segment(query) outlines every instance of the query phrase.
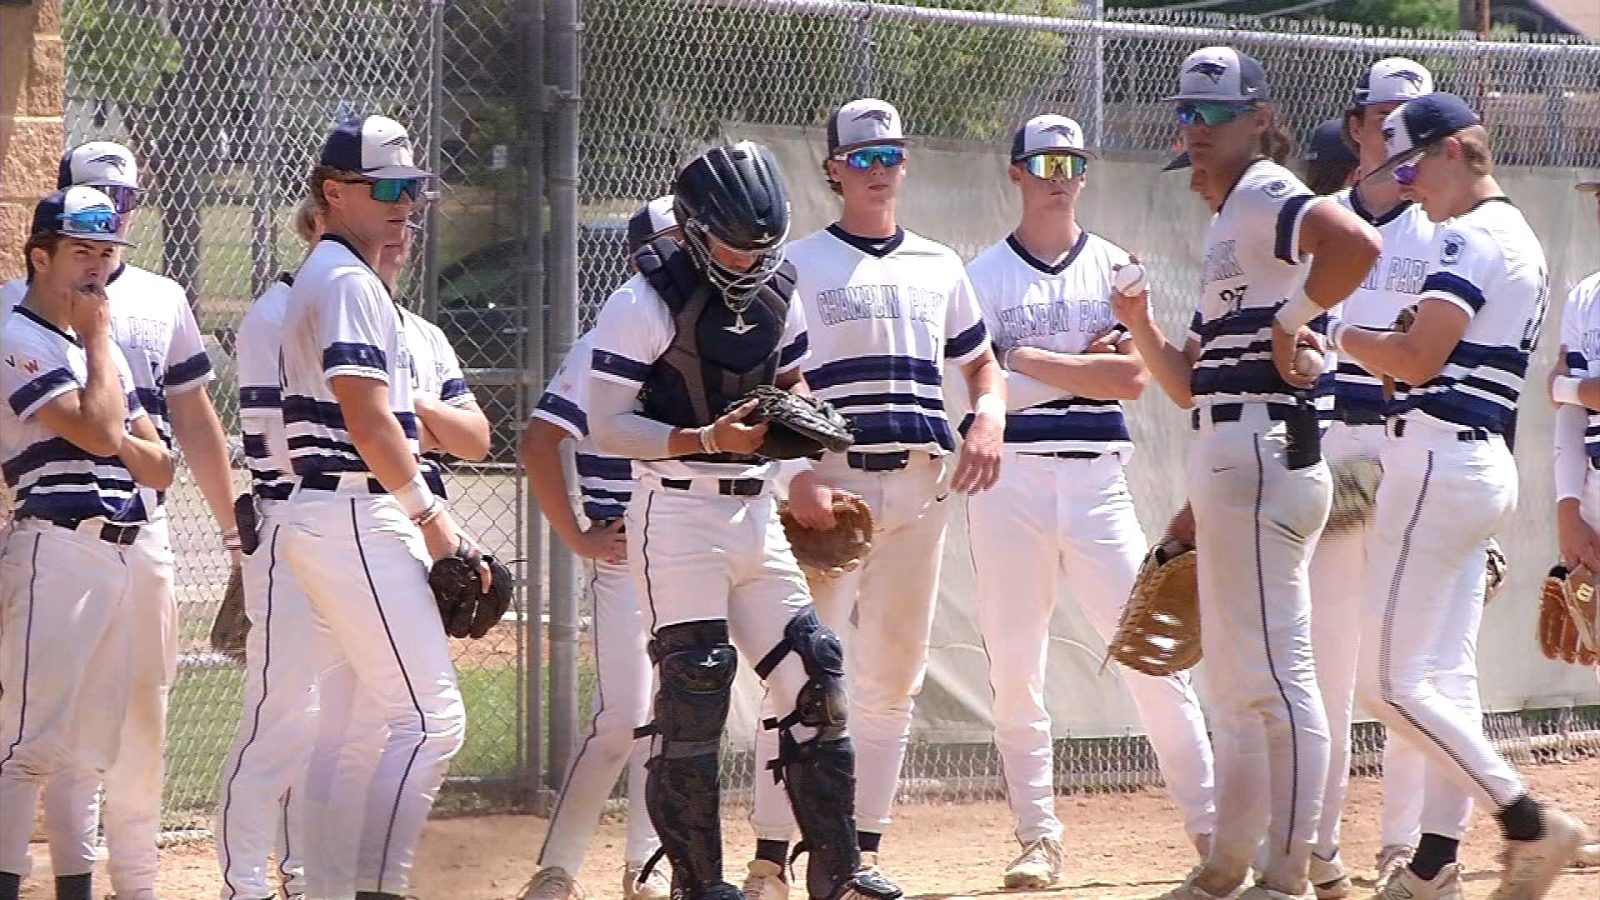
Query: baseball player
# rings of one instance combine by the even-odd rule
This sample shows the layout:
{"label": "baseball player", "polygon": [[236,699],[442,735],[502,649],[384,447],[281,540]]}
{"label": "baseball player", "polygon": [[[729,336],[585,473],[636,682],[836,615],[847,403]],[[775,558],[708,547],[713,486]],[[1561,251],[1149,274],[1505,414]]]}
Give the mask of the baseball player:
{"label": "baseball player", "polygon": [[[0,461],[15,502],[14,520],[0,559],[0,801],[0,900],[16,900],[30,866],[28,844],[40,790],[50,776],[68,765],[97,779],[115,760],[129,702],[137,616],[135,547],[154,510],[147,489],[163,491],[173,482],[173,461],[154,423],[138,401],[137,383],[113,337],[114,321],[107,289],[127,227],[109,196],[80,185],[55,192],[36,205],[25,253],[28,272],[21,301],[0,330]],[[90,900],[92,863],[84,867],[77,846],[84,841],[80,821],[47,820],[57,868],[57,898]]]}
{"label": "baseball player", "polygon": [[1302,150],[1302,160],[1306,169],[1305,183],[1312,192],[1320,196],[1333,194],[1354,184],[1358,173],[1359,157],[1345,142],[1343,120],[1336,118],[1321,122],[1312,132]]}
{"label": "baseball player", "polygon": [[[858,99],[839,107],[830,117],[824,175],[844,203],[839,221],[793,244],[788,252],[798,274],[796,290],[811,329],[812,354],[805,365],[806,380],[816,395],[834,405],[856,429],[856,448],[799,469],[790,484],[790,507],[799,524],[816,528],[832,527],[832,492],[859,494],[871,510],[876,528],[871,552],[857,570],[815,586],[818,614],[851,645],[851,723],[858,754],[855,806],[859,839],[868,865],[876,866],[881,837],[888,824],[910,728],[913,704],[925,671],[947,516],[945,462],[956,446],[944,409],[942,375],[946,360],[960,367],[977,411],[947,487],[975,493],[992,487],[998,474],[1005,412],[1005,379],[990,350],[987,330],[960,259],[952,250],[899,227],[894,209],[906,172],[906,142],[898,110],[880,99]],[[782,897],[781,865],[792,826],[769,779],[758,779],[752,820],[759,842],[745,893]],[[773,736],[765,731],[757,736],[757,757],[766,760],[776,750]]]}
{"label": "baseball player", "polygon": [[586,415],[598,452],[635,460],[638,483],[625,515],[628,565],[645,608],[658,684],[646,791],[647,807],[673,871],[673,889],[691,900],[740,897],[740,891],[723,880],[719,812],[718,756],[740,646],[766,684],[782,748],[775,765],[811,853],[806,885],[811,898],[896,898],[901,892],[878,873],[862,868],[853,820],[854,755],[846,724],[840,641],[818,620],[779,519],[771,490],[775,464],[755,454],[768,426],[743,423],[755,401],[739,401],[758,385],[806,391],[800,368],[809,347],[804,315],[793,289],[794,269],[782,261],[790,210],[781,174],[767,148],[747,142],[713,148],[687,164],[674,181],[674,204],[684,246],[660,240],[637,256],[640,273],[607,298],[594,331]]}
{"label": "baseball player", "polygon": [[[1021,194],[1022,214],[1017,230],[973,259],[967,270],[1004,367],[1067,391],[1068,395],[1007,413],[1002,473],[993,490],[972,496],[968,504],[969,541],[976,575],[979,618],[994,696],[995,734],[1022,853],[1003,873],[1005,887],[1043,888],[1060,879],[1065,858],[1061,823],[1054,813],[1050,720],[1042,702],[1046,655],[1059,578],[1071,580],[1088,620],[1103,638],[1113,633],[1147,547],[1121,467],[1133,449],[1120,401],[1138,398],[1148,377],[1125,332],[1115,327],[1109,302],[1112,268],[1129,262],[1126,251],[1079,226],[1076,209],[1091,159],[1078,122],[1060,115],[1040,115],[1018,128],[1011,144],[1009,177]],[[1212,799],[1212,756],[1203,716],[1187,674],[1161,679],[1130,673],[1126,682],[1191,838],[1208,840],[1215,826]]]}
{"label": "baseball player", "polygon": [[1243,883],[1262,837],[1262,873],[1244,898],[1296,898],[1304,894],[1328,757],[1328,732],[1311,656],[1307,565],[1329,506],[1329,477],[1317,444],[1317,415],[1307,395],[1317,375],[1294,370],[1295,344],[1317,342],[1305,325],[1355,288],[1377,254],[1378,236],[1347,209],[1319,200],[1270,155],[1283,150],[1265,73],[1255,60],[1229,47],[1209,47],[1192,53],[1181,65],[1176,113],[1198,191],[1215,213],[1206,236],[1201,296],[1185,346],[1171,345],[1153,323],[1147,295],[1113,294],[1113,306],[1155,379],[1180,407],[1193,407],[1192,422],[1198,434],[1190,453],[1190,491],[1197,536],[1203,648],[1218,691],[1208,716],[1216,739],[1216,829],[1206,862],[1167,898],[1189,900],[1229,896]]}
{"label": "baseball player", "polygon": [[465,713],[449,647],[427,579],[429,561],[476,550],[432,491],[417,461],[419,432],[400,314],[373,266],[385,244],[399,244],[431,174],[413,165],[409,137],[399,123],[379,115],[345,121],[330,133],[310,180],[312,198],[324,215],[327,230],[302,266],[287,299],[283,330],[282,414],[294,473],[299,479],[270,552],[281,553],[364,690],[371,692],[388,722],[387,740],[365,796],[365,820],[357,863],[357,900],[392,900],[405,892],[417,842],[450,759],[461,745]]}
{"label": "baseball player", "polygon": [[[582,894],[574,882],[604,804],[625,765],[628,771],[628,824],[624,855],[623,896],[629,900],[666,900],[670,889],[659,868],[652,868],[641,883],[642,866],[660,845],[650,824],[645,795],[648,742],[634,741],[634,730],[649,722],[652,672],[645,646],[645,628],[627,564],[622,522],[633,488],[630,460],[597,453],[588,435],[587,396],[593,347],[592,331],[575,342],[539,402],[518,446],[531,491],[552,528],[584,563],[593,607],[592,627],[597,671],[593,721],[566,776],[538,858],[538,870],[523,895],[531,900],[571,900]],[[629,257],[658,240],[678,236],[670,195],[654,199],[630,218],[628,226]],[[576,442],[575,460],[586,528],[580,526],[572,508],[559,445],[568,438]]]}
{"label": "baseball player", "polygon": [[1414,325],[1407,331],[1378,331],[1339,321],[1329,324],[1329,340],[1367,369],[1412,386],[1389,419],[1368,558],[1357,682],[1364,704],[1390,728],[1391,739],[1410,741],[1427,751],[1420,840],[1412,863],[1386,885],[1386,898],[1462,896],[1456,855],[1464,821],[1461,810],[1473,793],[1490,804],[1507,842],[1506,863],[1497,897],[1542,897],[1580,843],[1581,823],[1532,799],[1517,773],[1493,748],[1478,716],[1444,693],[1434,679],[1435,635],[1474,614],[1482,598],[1455,590],[1467,567],[1482,568],[1481,548],[1516,508],[1517,472],[1503,435],[1513,423],[1522,382],[1549,300],[1544,253],[1531,229],[1494,180],[1487,132],[1466,102],[1451,94],[1433,93],[1406,102],[1383,120],[1389,158],[1371,177],[1392,177],[1438,227]]}
{"label": "baseball player", "polygon": [[[107,771],[104,814],[110,877],[119,900],[155,900],[168,693],[176,674],[178,629],[173,589],[174,561],[163,491],[146,490],[144,500],[151,517],[129,557],[134,575],[133,657],[127,714],[117,759]],[[118,246],[106,289],[112,305],[112,335],[130,365],[144,410],[168,446],[175,439],[221,530],[234,566],[239,563],[229,456],[218,417],[205,386],[214,375],[185,291],[176,282],[124,261]],[[61,159],[57,186],[92,185],[113,199],[125,238],[143,194],[137,164],[127,147],[99,140],[71,148]],[[57,770],[46,788],[47,818],[74,826],[84,837],[76,855],[85,872],[93,865],[96,798],[101,776],[69,767]],[[16,306],[26,286],[18,279],[0,288],[0,310]]]}

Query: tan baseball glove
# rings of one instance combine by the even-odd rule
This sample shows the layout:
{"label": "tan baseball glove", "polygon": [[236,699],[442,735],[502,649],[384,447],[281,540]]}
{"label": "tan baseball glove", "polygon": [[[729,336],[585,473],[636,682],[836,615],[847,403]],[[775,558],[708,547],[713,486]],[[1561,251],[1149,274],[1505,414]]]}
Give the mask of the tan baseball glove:
{"label": "tan baseball glove", "polygon": [[251,624],[245,613],[241,568],[233,565],[230,571],[229,579],[221,605],[214,620],[210,633],[210,641],[213,651],[230,657],[236,660],[244,660],[247,639]]}
{"label": "tan baseball glove", "polygon": [[836,525],[831,529],[813,529],[800,524],[793,516],[786,500],[779,504],[779,517],[797,561],[808,573],[834,577],[856,568],[870,550],[874,526],[871,511],[861,498],[851,494],[835,491],[833,495],[833,509]]}
{"label": "tan baseball glove", "polygon": [[1491,539],[1486,553],[1485,594],[1484,600],[1485,604],[1495,599],[1505,582],[1509,574],[1509,562],[1497,541]]}
{"label": "tan baseball glove", "polygon": [[1149,551],[1142,564],[1117,628],[1108,645],[1107,660],[1114,659],[1128,668],[1151,676],[1167,676],[1194,666],[1201,658],[1201,625],[1198,606],[1197,557],[1193,547],[1170,538]]}
{"label": "tan baseball glove", "polygon": [[1369,519],[1375,504],[1376,493],[1382,476],[1382,467],[1377,459],[1365,457],[1351,457],[1330,462],[1330,473],[1332,484],[1332,504],[1324,532],[1330,534],[1336,534],[1357,529]]}
{"label": "tan baseball glove", "polygon": [[1600,665],[1600,605],[1595,596],[1595,574],[1581,563],[1571,569],[1559,564],[1550,570],[1542,585],[1538,626],[1538,640],[1546,658],[1584,666]]}
{"label": "tan baseball glove", "polygon": [[[1389,330],[1402,333],[1409,332],[1413,326],[1417,315],[1417,306],[1411,306],[1401,309]],[[1392,400],[1396,390],[1396,381],[1388,375],[1382,375],[1381,380],[1382,391],[1385,401]]]}

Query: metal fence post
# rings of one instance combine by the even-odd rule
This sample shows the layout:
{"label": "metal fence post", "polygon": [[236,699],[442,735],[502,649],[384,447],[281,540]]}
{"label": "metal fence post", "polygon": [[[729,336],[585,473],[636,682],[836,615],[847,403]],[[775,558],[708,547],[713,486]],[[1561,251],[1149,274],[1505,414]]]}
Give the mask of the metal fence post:
{"label": "metal fence post", "polygon": [[855,65],[856,73],[855,97],[867,97],[873,94],[874,51],[872,38],[873,32],[870,20],[871,14],[871,6],[869,1],[864,12],[854,19],[852,29],[856,53]]}
{"label": "metal fence post", "polygon": [[[524,376],[519,388],[519,412],[525,416],[533,407],[544,376],[545,230],[544,197],[544,134],[546,115],[544,100],[544,0],[524,0],[525,101],[522,128],[525,181],[524,202],[519,205],[524,246],[518,270],[522,301],[523,342],[520,349]],[[523,550],[526,561],[524,638],[526,651],[523,671],[527,732],[519,737],[526,760],[522,788],[526,810],[541,812],[540,796],[545,768],[544,740],[546,720],[544,678],[544,616],[546,538],[544,522],[530,493],[524,489],[521,506],[527,511]]]}
{"label": "metal fence post", "polygon": [[[428,170],[442,176],[442,140],[444,60],[444,0],[430,0],[430,19],[428,31],[430,38],[430,70],[428,134],[426,146]],[[419,305],[424,316],[430,319],[436,318],[438,311],[439,277],[439,247],[440,223],[439,205],[435,202],[428,207],[425,234],[423,269],[423,294]]]}

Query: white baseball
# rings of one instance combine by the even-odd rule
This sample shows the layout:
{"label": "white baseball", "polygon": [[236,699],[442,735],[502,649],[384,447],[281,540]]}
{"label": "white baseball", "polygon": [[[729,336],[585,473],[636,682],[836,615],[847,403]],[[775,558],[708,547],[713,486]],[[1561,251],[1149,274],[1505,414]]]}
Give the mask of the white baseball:
{"label": "white baseball", "polygon": [[1135,262],[1131,262],[1114,271],[1113,280],[1113,286],[1115,291],[1123,295],[1136,296],[1144,293],[1147,287],[1146,271],[1142,264]]}
{"label": "white baseball", "polygon": [[1324,372],[1325,356],[1314,347],[1307,345],[1301,345],[1296,349],[1293,361],[1293,368],[1295,372],[1304,375],[1320,375]]}

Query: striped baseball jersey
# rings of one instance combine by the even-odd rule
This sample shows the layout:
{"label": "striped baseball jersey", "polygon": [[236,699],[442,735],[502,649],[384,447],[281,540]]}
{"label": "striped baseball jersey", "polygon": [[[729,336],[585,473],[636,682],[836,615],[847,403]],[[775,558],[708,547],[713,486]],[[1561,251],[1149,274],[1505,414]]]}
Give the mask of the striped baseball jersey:
{"label": "striped baseball jersey", "polygon": [[797,272],[797,291],[811,336],[811,353],[804,375],[815,396],[832,404],[856,429],[855,451],[870,453],[920,450],[941,456],[955,449],[943,399],[944,363],[964,364],[980,356],[990,343],[977,298],[960,259],[952,249],[902,229],[885,242],[852,236],[836,224],[791,244],[787,253]]}
{"label": "striped baseball jersey", "polygon": [[[1584,378],[1600,376],[1600,272],[1595,272],[1579,283],[1569,294],[1562,316],[1560,331],[1560,343],[1565,351],[1565,364],[1568,371],[1577,377]],[[1584,439],[1586,455],[1591,458],[1600,457],[1600,411],[1586,410],[1586,424]]]}
{"label": "striped baseball jersey", "polygon": [[[6,400],[0,411],[0,467],[13,498],[15,519],[38,518],[61,521],[103,517],[117,522],[138,523],[147,521],[149,508],[132,475],[117,456],[96,456],[50,431],[36,415],[46,404],[65,393],[86,388],[88,379],[87,354],[77,336],[55,326],[25,306],[19,306],[0,324],[0,393]],[[146,415],[138,400],[134,379],[119,347],[112,341],[111,349],[126,400],[126,424]]]}
{"label": "striped baseball jersey", "polygon": [[[438,400],[446,404],[459,407],[472,405],[474,399],[455,351],[442,331],[433,323],[402,307],[398,307],[401,317],[402,337],[411,377],[413,398],[420,396]],[[445,498],[443,451],[431,451],[422,455],[419,464],[423,475],[438,498]]]}
{"label": "striped baseball jersey", "polygon": [[586,403],[594,334],[591,330],[574,343],[537,404],[533,416],[565,430],[576,441],[575,460],[584,515],[593,522],[621,518],[631,497],[633,486],[631,462],[627,459],[597,453],[589,436]]}
{"label": "striped baseball jersey", "polygon": [[1274,316],[1281,303],[1295,291],[1304,277],[1298,231],[1305,215],[1318,200],[1291,171],[1263,158],[1248,166],[1211,221],[1206,234],[1200,297],[1188,338],[1198,341],[1201,351],[1190,380],[1196,406],[1249,402],[1292,405],[1298,402],[1293,389],[1279,376],[1271,356],[1271,338]]}
{"label": "striped baseball jersey", "polygon": [[[1125,250],[1085,230],[1062,261],[1051,265],[1034,257],[1011,235],[982,252],[966,267],[988,330],[998,350],[1026,346],[1067,354],[1081,353],[1096,337],[1117,325],[1111,311],[1112,267],[1131,262]],[[1006,449],[1019,452],[1091,452],[1127,455],[1133,447],[1120,401],[1067,396],[1007,413],[1004,437]]]}
{"label": "striped baseball jersey", "polygon": [[[643,275],[636,274],[608,297],[591,334],[592,346],[589,377],[640,389],[649,377],[654,363],[670,349],[676,330],[668,307]],[[764,479],[774,476],[775,463],[758,457],[709,459],[699,454],[678,458],[636,461],[635,476],[646,483],[664,478],[677,479],[701,477]],[[794,372],[807,357],[808,338],[802,303],[790,301],[779,342],[778,375]]]}
{"label": "striped baseball jersey", "polygon": [[282,412],[281,391],[283,322],[294,276],[283,272],[258,298],[241,321],[236,338],[236,358],[242,440],[254,496],[261,501],[281,501],[289,499],[295,486]]}
{"label": "striped baseball jersey", "polygon": [[338,235],[325,235],[298,271],[287,300],[283,337],[283,416],[293,471],[297,476],[369,471],[346,431],[342,412],[329,384],[332,378],[348,375],[387,383],[390,409],[402,428],[412,453],[417,454],[417,425],[399,312],[379,276],[350,244]]}
{"label": "striped baseball jersey", "polygon": [[1470,316],[1468,326],[1439,373],[1423,385],[1413,386],[1399,405],[1402,417],[1452,429],[1479,428],[1504,435],[1515,425],[1516,409],[1528,363],[1548,307],[1549,289],[1546,263],[1541,244],[1520,211],[1504,196],[1482,200],[1467,212],[1438,226],[1435,252],[1421,291],[1421,300],[1438,299],[1452,303]]}
{"label": "striped baseball jersey", "polygon": [[[1336,194],[1334,199],[1377,229],[1382,239],[1381,253],[1359,287],[1333,311],[1347,324],[1377,329],[1388,329],[1402,309],[1417,304],[1429,264],[1434,257],[1435,226],[1417,203],[1405,202],[1379,217],[1363,207],[1358,194],[1350,188]],[[1358,422],[1378,421],[1385,415],[1387,405],[1382,394],[1381,380],[1367,371],[1354,359],[1338,358],[1334,375],[1335,417]]]}

